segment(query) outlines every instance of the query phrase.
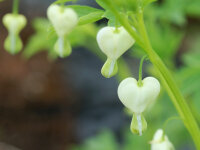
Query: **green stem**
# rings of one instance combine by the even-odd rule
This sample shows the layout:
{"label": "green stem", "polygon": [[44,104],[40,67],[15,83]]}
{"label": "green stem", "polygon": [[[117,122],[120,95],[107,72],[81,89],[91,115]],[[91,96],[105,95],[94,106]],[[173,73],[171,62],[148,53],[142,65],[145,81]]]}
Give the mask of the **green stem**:
{"label": "green stem", "polygon": [[143,63],[147,56],[145,56],[147,55],[143,56],[140,62],[139,71],[138,85],[141,86],[142,86],[142,73]]}
{"label": "green stem", "polygon": [[185,125],[192,137],[197,149],[200,150],[200,130],[196,121],[187,103],[175,82],[170,72],[165,65],[161,59],[155,52],[152,48],[148,37],[144,23],[143,17],[143,13],[141,12],[139,15],[139,22],[141,29],[142,33],[141,33],[143,37],[145,42],[146,48],[144,49],[149,56],[150,60],[160,74],[161,79],[171,99],[175,106],[183,121]]}
{"label": "green stem", "polygon": [[198,125],[187,103],[175,82],[170,72],[165,65],[161,59],[157,54],[152,48],[151,44],[148,37],[144,23],[143,17],[143,13],[141,10],[138,14],[139,21],[138,22],[140,30],[139,29],[142,38],[140,38],[130,25],[129,21],[118,12],[114,5],[109,1],[111,0],[104,0],[104,1],[108,6],[110,9],[116,16],[119,21],[129,33],[144,50],[147,54],[148,55],[150,60],[160,75],[160,77],[165,88],[180,116],[185,126],[188,130],[192,138],[197,149],[198,150],[200,150],[200,130]]}
{"label": "green stem", "polygon": [[166,120],[163,125],[163,127],[164,133],[166,129],[169,122],[173,120],[181,120],[181,118],[176,116],[172,117],[171,117]]}
{"label": "green stem", "polygon": [[13,4],[12,11],[13,14],[18,14],[19,6],[19,0],[13,0]]}

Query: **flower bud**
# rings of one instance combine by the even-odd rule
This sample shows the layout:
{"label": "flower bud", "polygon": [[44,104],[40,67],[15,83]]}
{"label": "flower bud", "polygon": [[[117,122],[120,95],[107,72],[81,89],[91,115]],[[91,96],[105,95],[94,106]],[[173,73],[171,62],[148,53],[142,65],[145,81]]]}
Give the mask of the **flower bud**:
{"label": "flower bud", "polygon": [[50,5],[47,10],[47,14],[48,18],[53,25],[55,29],[57,34],[59,37],[63,37],[72,31],[73,28],[77,25],[78,21],[78,17],[76,13],[73,9],[69,8],[64,8],[63,6],[55,5]]}
{"label": "flower bud", "polygon": [[117,72],[117,59],[124,53],[133,45],[135,41],[123,27],[116,28],[114,27],[104,27],[98,32],[97,37],[97,41],[99,46],[101,50],[107,57],[108,58],[102,69],[102,75],[108,78],[114,76]]}
{"label": "flower bud", "polygon": [[132,133],[137,134],[141,136],[147,128],[147,123],[143,115],[141,114],[135,114],[134,112],[132,119],[130,128],[132,132]]}
{"label": "flower bud", "polygon": [[162,129],[158,129],[155,134],[153,140],[149,143],[151,143],[151,150],[175,150],[174,146],[173,145],[168,139],[168,138],[164,133]]}
{"label": "flower bud", "polygon": [[148,105],[154,102],[159,94],[160,90],[160,84],[158,80],[156,78],[152,77],[148,77],[142,80],[142,84],[143,85],[139,86],[137,80],[133,78],[127,78],[123,80],[120,84],[118,88],[118,94],[119,98],[124,105],[132,111],[137,114],[141,114],[146,108]]}
{"label": "flower bud", "polygon": [[27,22],[26,18],[25,17],[25,16],[17,14],[6,14],[3,18],[3,23],[6,28],[7,28],[8,32],[8,36],[5,41],[4,46],[6,50],[13,54],[14,54],[20,51],[21,50],[23,45],[21,40],[19,36],[20,31],[24,28]]}

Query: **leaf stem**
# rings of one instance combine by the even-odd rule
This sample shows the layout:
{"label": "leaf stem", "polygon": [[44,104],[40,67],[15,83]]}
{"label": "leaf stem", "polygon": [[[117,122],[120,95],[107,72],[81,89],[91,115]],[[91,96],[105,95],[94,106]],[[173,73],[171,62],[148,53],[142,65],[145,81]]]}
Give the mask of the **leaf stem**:
{"label": "leaf stem", "polygon": [[146,48],[144,49],[149,56],[150,60],[154,66],[158,71],[160,74],[161,79],[171,99],[175,106],[183,121],[185,125],[192,137],[197,149],[200,150],[200,130],[198,125],[187,103],[179,89],[174,80],[170,72],[165,65],[161,59],[155,52],[152,48],[148,37],[144,23],[143,16],[143,12],[142,12],[140,13],[139,14],[139,23],[141,28],[142,34],[141,32],[142,36],[143,37],[145,42]]}

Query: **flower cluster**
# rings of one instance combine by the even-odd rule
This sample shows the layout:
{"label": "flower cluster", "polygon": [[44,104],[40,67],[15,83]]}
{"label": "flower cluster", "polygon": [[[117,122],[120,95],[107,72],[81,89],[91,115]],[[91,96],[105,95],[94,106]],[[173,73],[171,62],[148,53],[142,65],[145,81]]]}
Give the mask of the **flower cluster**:
{"label": "flower cluster", "polygon": [[[156,78],[152,77],[148,77],[143,80],[142,80],[140,84],[137,80],[131,77],[124,79],[120,84],[118,90],[118,94],[119,98],[124,105],[133,112],[133,115],[130,129],[134,133],[141,135],[146,130],[147,126],[146,120],[142,114],[147,107],[148,105],[153,104],[159,94],[160,90],[160,84],[158,80]],[[118,70],[117,61],[120,57],[122,55],[129,49],[131,48],[135,41],[123,27],[104,27],[98,32],[97,37],[97,42],[101,50],[107,57],[107,59],[105,63],[102,68],[101,72],[104,77],[109,78],[113,76],[117,73]]]}

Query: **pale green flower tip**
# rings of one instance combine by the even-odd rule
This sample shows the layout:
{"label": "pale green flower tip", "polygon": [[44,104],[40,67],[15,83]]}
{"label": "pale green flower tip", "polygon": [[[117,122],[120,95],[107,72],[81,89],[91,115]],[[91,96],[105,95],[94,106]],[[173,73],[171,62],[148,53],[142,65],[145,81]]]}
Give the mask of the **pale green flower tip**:
{"label": "pale green flower tip", "polygon": [[58,56],[62,58],[69,56],[72,52],[72,50],[70,42],[65,38],[60,37],[59,39],[58,37],[58,39],[54,46],[54,49]]}
{"label": "pale green flower tip", "polygon": [[15,35],[9,35],[4,42],[4,46],[5,50],[9,52],[10,54],[14,55],[16,54],[22,49],[23,45],[23,44],[19,36]]}
{"label": "pale green flower tip", "polygon": [[133,134],[136,134],[142,136],[142,134],[146,131],[147,127],[147,123],[143,115],[141,114],[138,115],[134,113],[132,119],[130,127],[130,129]]}
{"label": "pale green flower tip", "polygon": [[3,18],[3,23],[4,25],[7,29],[9,33],[14,34],[19,34],[20,31],[24,28],[27,23],[27,20],[24,15],[18,14],[14,14],[8,13],[10,14],[6,14]]}
{"label": "pale green flower tip", "polygon": [[115,75],[116,73],[117,75],[118,69],[117,60],[110,59],[108,58],[103,66],[101,70],[101,73],[104,77],[109,78]]}

